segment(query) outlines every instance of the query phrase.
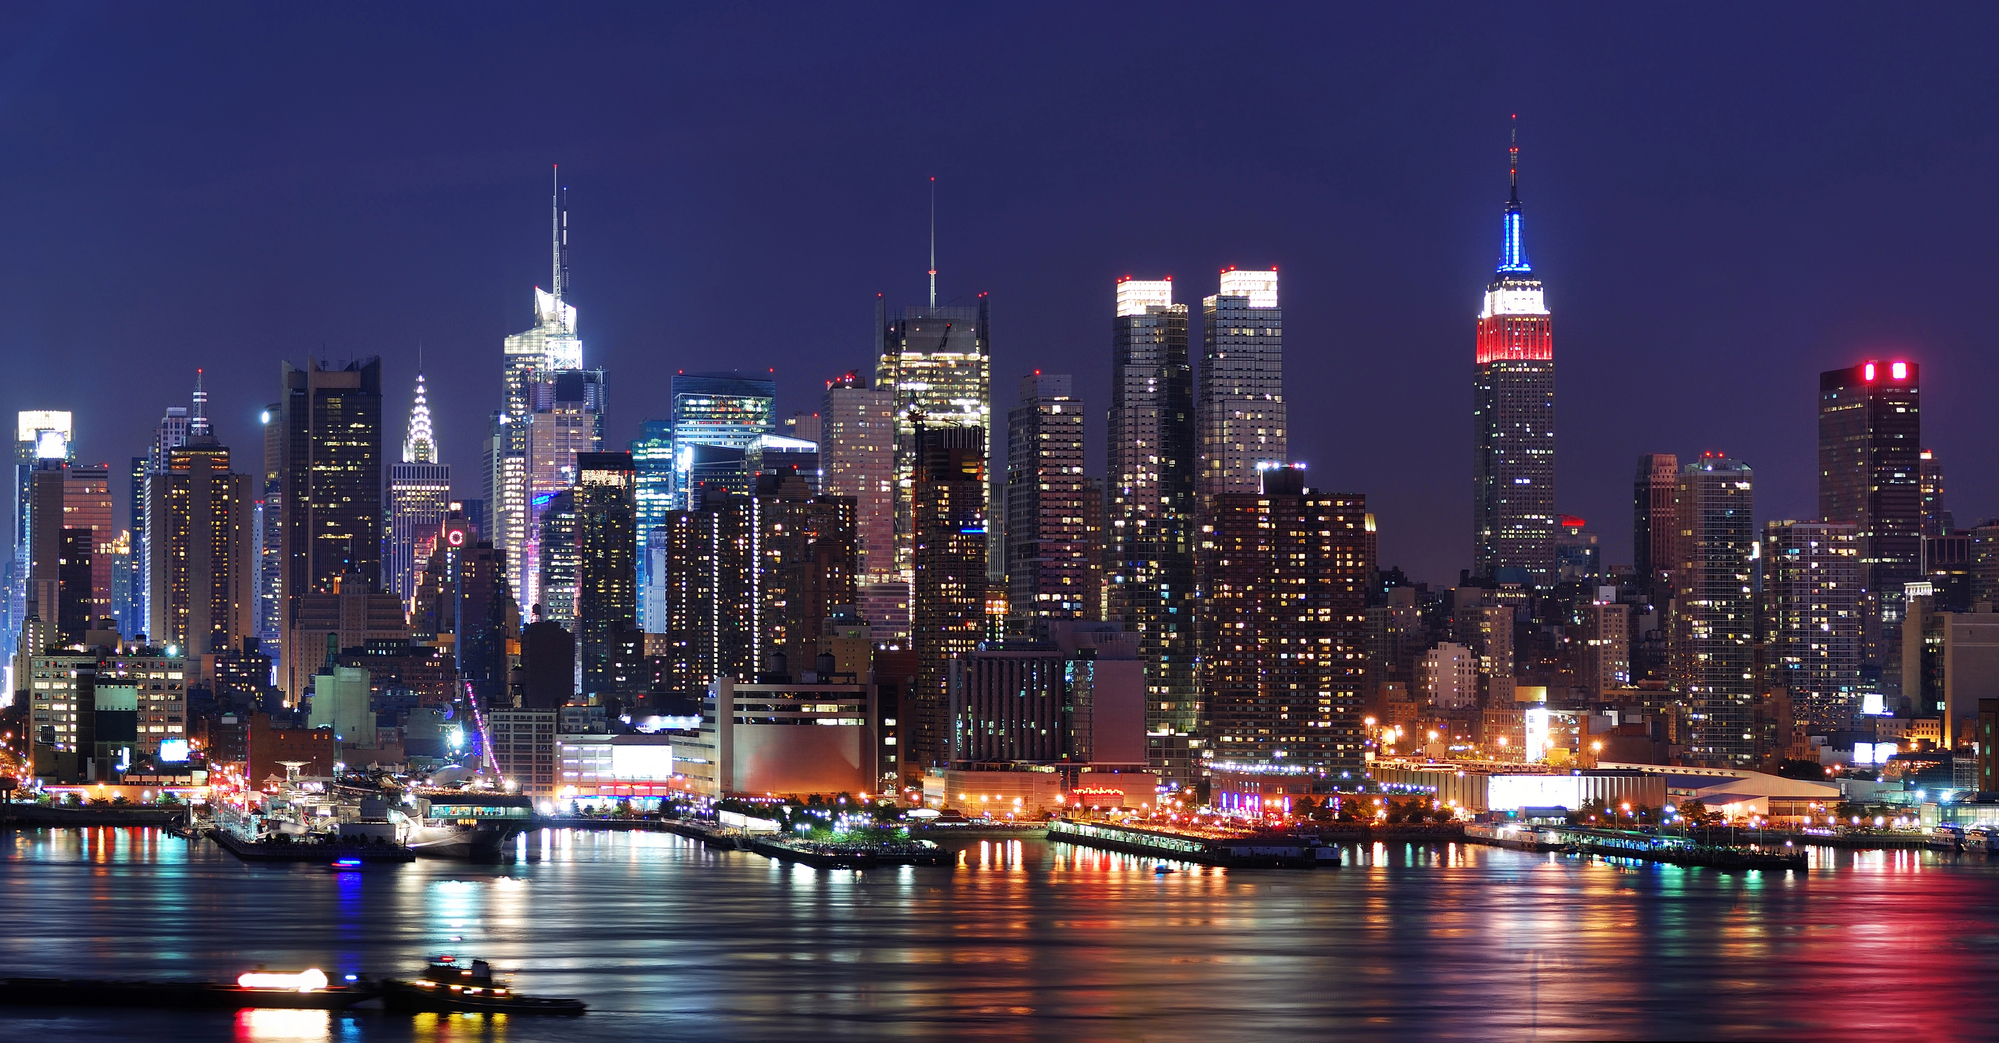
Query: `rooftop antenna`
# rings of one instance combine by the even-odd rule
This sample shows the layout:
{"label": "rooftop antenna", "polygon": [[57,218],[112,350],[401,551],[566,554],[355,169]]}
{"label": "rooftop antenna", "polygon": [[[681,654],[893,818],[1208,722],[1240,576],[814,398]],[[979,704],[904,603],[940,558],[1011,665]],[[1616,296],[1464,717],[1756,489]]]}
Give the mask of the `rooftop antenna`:
{"label": "rooftop antenna", "polygon": [[929,306],[933,311],[937,305],[936,286],[937,268],[935,258],[935,232],[936,228],[935,191],[936,179],[933,175],[930,179],[931,184],[930,215],[930,246],[929,285]]}
{"label": "rooftop antenna", "polygon": [[1517,141],[1517,113],[1512,115],[1511,140],[1509,151],[1510,178],[1511,184],[1510,202],[1518,204],[1518,169],[1519,149]]}
{"label": "rooftop antenna", "polygon": [[203,369],[197,367],[197,379],[192,401],[192,414],[189,421],[189,436],[197,436],[210,434],[206,414],[206,396],[203,377]]}

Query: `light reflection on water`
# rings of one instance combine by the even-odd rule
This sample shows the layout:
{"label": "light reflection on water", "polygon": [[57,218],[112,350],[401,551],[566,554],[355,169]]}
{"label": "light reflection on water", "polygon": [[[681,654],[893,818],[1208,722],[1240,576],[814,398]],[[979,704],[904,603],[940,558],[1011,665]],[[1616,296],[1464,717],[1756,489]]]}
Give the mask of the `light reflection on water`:
{"label": "light reflection on water", "polygon": [[[539,832],[522,838],[519,861],[494,867],[430,861],[337,874],[315,866],[246,866],[215,848],[141,830],[0,832],[0,969],[9,974],[227,978],[249,967],[405,974],[430,953],[453,950],[517,970],[525,992],[584,997],[593,1012],[577,1022],[268,1011],[225,1016],[49,1011],[9,1023],[9,1039],[466,1040],[1073,1037],[1078,1039],[1760,1037],[1863,1034],[1907,1028],[1910,996],[1981,997],[1999,962],[1999,862],[1922,851],[1814,851],[1808,877],[1610,863],[1460,844],[1350,846],[1341,871],[1223,871],[1025,839],[966,839],[955,868],[817,871],[660,834]],[[1984,1028],[1978,1002],[1926,1005],[1924,1036],[1978,1036]]]}

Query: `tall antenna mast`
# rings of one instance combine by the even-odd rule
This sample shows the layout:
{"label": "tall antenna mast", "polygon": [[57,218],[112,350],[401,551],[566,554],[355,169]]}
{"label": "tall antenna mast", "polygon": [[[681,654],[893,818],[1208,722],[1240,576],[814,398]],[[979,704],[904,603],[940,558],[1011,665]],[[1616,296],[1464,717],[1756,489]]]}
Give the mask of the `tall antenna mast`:
{"label": "tall antenna mast", "polygon": [[192,414],[189,420],[189,436],[208,435],[209,431],[206,415],[206,404],[207,398],[204,387],[203,370],[198,367],[196,385],[193,393],[192,406]]}
{"label": "tall antenna mast", "polygon": [[935,253],[936,210],[935,205],[936,193],[935,184],[937,179],[933,175],[930,179],[931,184],[930,215],[930,246],[929,285],[929,307],[934,310],[937,304],[936,280],[937,272]]}
{"label": "tall antenna mast", "polygon": [[559,172],[559,164],[552,164],[552,261],[551,294],[560,304],[564,293],[563,279],[564,271],[563,226]]}
{"label": "tall antenna mast", "polygon": [[1510,201],[1518,204],[1518,169],[1519,149],[1517,141],[1517,113],[1512,115],[1511,141],[1509,151],[1509,158],[1511,189]]}

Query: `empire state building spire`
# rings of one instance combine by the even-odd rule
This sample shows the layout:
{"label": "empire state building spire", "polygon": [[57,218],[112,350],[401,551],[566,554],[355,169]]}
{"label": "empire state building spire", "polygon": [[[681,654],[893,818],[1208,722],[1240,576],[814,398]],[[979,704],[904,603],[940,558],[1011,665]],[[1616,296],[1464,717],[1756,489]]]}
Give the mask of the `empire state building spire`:
{"label": "empire state building spire", "polygon": [[1509,151],[1510,196],[1504,211],[1502,253],[1497,269],[1497,273],[1530,273],[1532,269],[1525,252],[1522,236],[1522,214],[1518,190],[1519,152],[1516,114]]}
{"label": "empire state building spire", "polygon": [[1502,253],[1477,321],[1474,385],[1475,452],[1474,465],[1474,575],[1483,578],[1545,586],[1554,582],[1555,494],[1555,375],[1550,314],[1542,281],[1533,273],[1524,249],[1518,183],[1517,127],[1509,147],[1510,193],[1503,212]]}
{"label": "empire state building spire", "polygon": [[437,463],[437,455],[431,417],[428,407],[424,376],[420,370],[417,375],[414,401],[402,453],[402,462],[407,463]]}

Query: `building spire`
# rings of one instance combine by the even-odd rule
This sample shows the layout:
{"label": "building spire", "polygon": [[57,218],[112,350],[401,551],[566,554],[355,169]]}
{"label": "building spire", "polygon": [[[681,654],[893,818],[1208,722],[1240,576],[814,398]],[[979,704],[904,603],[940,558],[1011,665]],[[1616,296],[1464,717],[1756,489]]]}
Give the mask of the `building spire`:
{"label": "building spire", "polygon": [[931,184],[930,215],[930,245],[929,284],[929,307],[934,310],[937,303],[936,281],[937,269],[935,254],[936,210],[935,206],[936,192],[936,179],[933,175],[930,179]]}
{"label": "building spire", "polygon": [[402,453],[403,463],[437,463],[437,456],[431,418],[428,407],[424,376],[419,362],[414,400]]}
{"label": "building spire", "polygon": [[1517,139],[1517,114],[1514,114],[1509,152],[1510,195],[1504,210],[1503,221],[1502,255],[1496,271],[1501,275],[1530,273],[1532,269],[1525,252],[1522,236],[1522,219],[1518,188],[1519,149]]}
{"label": "building spire", "polygon": [[559,174],[559,164],[552,164],[552,261],[551,294],[559,306],[565,294],[566,268],[566,215],[564,211]]}
{"label": "building spire", "polygon": [[197,378],[192,400],[192,408],[189,420],[188,432],[190,437],[203,436],[210,434],[209,424],[206,415],[207,396],[205,390],[203,369],[197,367]]}
{"label": "building spire", "polygon": [[1519,153],[1517,127],[1517,113],[1511,117],[1511,141],[1509,151],[1510,185],[1510,203],[1517,208],[1519,202],[1518,193],[1518,181]]}

